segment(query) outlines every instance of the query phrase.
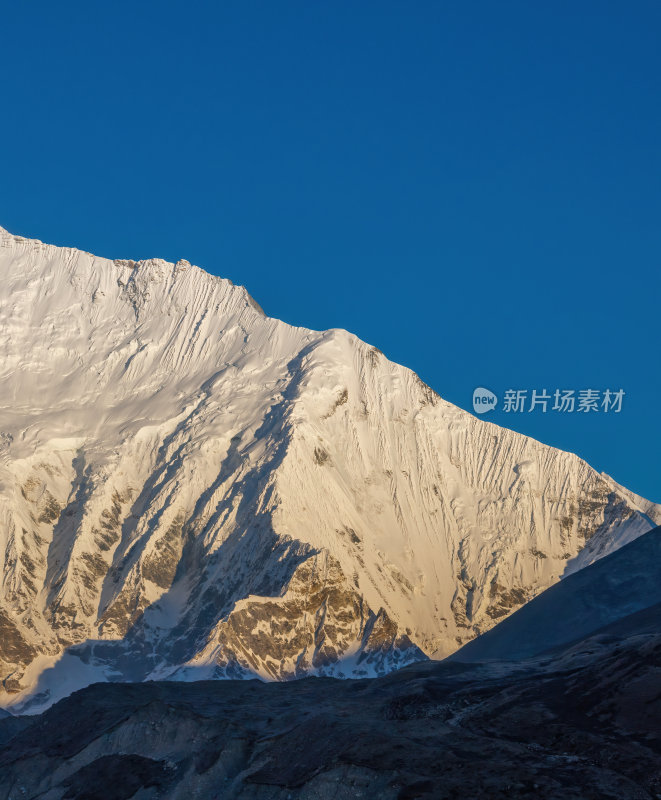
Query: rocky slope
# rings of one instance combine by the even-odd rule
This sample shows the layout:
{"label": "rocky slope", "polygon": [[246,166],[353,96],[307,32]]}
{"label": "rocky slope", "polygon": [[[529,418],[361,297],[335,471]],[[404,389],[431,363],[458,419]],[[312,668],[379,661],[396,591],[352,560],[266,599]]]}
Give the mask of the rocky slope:
{"label": "rocky slope", "polygon": [[636,497],[576,457],[475,418],[442,400],[413,373],[343,330],[315,332],[267,318],[244,289],[181,261],[110,261],[74,249],[54,247],[0,232],[0,564],[0,706],[36,710],[92,680],[250,676],[281,678],[304,675],[376,675],[426,655],[447,655],[554,582],[639,536],[661,520],[660,507]]}
{"label": "rocky slope", "polygon": [[[584,638],[597,630],[644,609],[661,604],[661,527],[649,532],[611,554],[554,585],[493,628],[467,644],[450,657],[463,662],[501,660],[515,660],[534,656]],[[659,612],[659,627],[661,627],[661,612]]]}
{"label": "rocky slope", "polygon": [[98,684],[75,693],[41,715],[0,720],[0,800],[127,800],[131,798],[254,800],[414,800],[472,798],[556,800],[640,800],[661,795],[661,668],[661,618],[658,607],[622,620],[618,628],[600,632],[549,659],[510,664],[473,665],[429,662],[412,665],[382,678],[341,681],[330,678],[310,678],[292,682],[263,684],[257,681],[203,681],[192,683]]}

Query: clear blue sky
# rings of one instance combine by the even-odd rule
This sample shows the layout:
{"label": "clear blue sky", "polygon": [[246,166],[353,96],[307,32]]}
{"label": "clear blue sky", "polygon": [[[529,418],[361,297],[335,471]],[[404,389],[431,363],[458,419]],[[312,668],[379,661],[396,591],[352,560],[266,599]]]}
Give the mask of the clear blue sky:
{"label": "clear blue sky", "polygon": [[413,369],[445,398],[469,410],[473,388],[623,388],[627,393],[621,414],[489,414],[488,418],[578,454],[649,499],[661,500],[661,371],[659,302],[661,293],[661,3],[657,2],[356,2],[166,2],[34,2],[4,3],[0,24],[0,146],[0,224],[13,232],[114,257],[183,257],[246,286],[270,315],[314,328],[345,327]]}

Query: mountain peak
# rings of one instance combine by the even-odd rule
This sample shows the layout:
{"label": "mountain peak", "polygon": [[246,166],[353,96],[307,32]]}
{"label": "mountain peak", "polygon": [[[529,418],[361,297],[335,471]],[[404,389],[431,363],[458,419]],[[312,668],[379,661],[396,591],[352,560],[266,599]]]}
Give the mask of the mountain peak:
{"label": "mountain peak", "polygon": [[578,458],[476,418],[442,400],[412,372],[345,331],[314,332],[264,316],[245,290],[185,262],[106,260],[85,252],[12,237],[17,247],[1,247],[0,450],[0,556],[3,562],[0,614],[0,703],[33,710],[90,681],[121,678],[255,676],[273,680],[302,675],[378,675],[414,659],[451,653],[562,577],[649,530],[661,509],[613,485]]}

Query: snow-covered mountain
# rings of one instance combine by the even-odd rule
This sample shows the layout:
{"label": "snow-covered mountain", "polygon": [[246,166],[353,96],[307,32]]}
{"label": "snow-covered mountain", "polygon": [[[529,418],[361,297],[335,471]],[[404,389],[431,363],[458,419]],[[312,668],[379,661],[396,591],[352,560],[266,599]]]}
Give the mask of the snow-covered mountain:
{"label": "snow-covered mountain", "polygon": [[316,332],[267,318],[244,289],[181,261],[114,261],[13,236],[0,228],[0,683],[0,705],[36,709],[93,680],[251,676],[278,679],[305,674],[379,674],[425,655],[447,655],[565,575],[613,551],[661,522],[661,508],[628,492],[578,458],[476,418],[441,399],[413,373],[344,330]]}
{"label": "snow-covered mountain", "polygon": [[598,630],[652,607],[657,607],[657,629],[661,631],[661,527],[658,527],[547,589],[492,629],[467,644],[450,657],[455,661],[476,662],[526,659],[584,639]]}

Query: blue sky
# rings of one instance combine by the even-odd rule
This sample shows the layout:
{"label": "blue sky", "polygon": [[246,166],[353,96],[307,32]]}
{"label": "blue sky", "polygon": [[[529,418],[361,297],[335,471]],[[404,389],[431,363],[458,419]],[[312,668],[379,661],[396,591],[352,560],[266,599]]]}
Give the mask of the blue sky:
{"label": "blue sky", "polygon": [[269,314],[312,328],[345,327],[413,369],[446,399],[470,410],[473,388],[484,385],[502,396],[505,389],[620,389],[627,391],[621,414],[490,413],[487,418],[578,454],[637,492],[661,502],[661,374],[659,308],[661,293],[661,5],[657,2],[332,2],[40,2],[7,3],[2,11],[0,224],[13,232],[114,257],[186,259],[246,286]]}

